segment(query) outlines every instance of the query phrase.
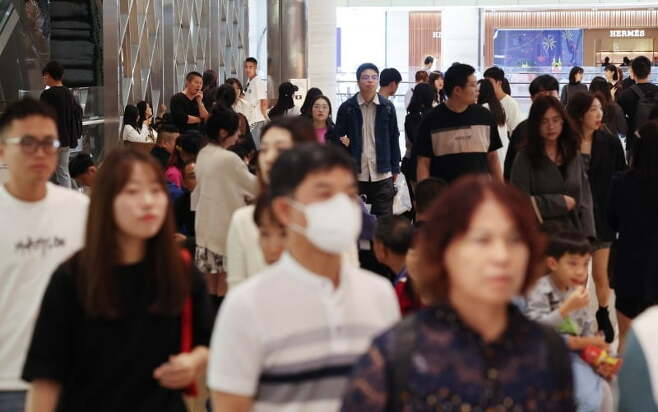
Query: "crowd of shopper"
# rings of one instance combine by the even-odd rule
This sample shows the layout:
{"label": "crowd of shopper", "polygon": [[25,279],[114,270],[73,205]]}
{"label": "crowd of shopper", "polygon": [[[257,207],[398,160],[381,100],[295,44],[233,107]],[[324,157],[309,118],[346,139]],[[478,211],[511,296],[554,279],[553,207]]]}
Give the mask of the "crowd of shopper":
{"label": "crowd of shopper", "polygon": [[[536,76],[528,88],[533,103],[525,119],[501,67],[489,67],[478,80],[475,67],[455,62],[444,72],[432,71],[434,60],[428,57],[405,98],[405,154],[401,156],[398,117],[392,100],[403,80],[399,71],[364,62],[356,71],[357,92],[333,110],[331,99],[312,87],[301,105],[295,102],[298,87],[284,81],[271,108],[254,58],[245,60],[245,87],[236,77],[221,82],[214,70],[186,75],[183,90],[171,97],[170,107],[155,114],[147,100],[125,107],[121,137],[125,146],[107,153],[100,164],[82,151],[69,159],[69,149],[77,146],[79,114],[60,65],[51,62],[42,72],[48,88],[39,102],[28,97],[11,104],[0,117],[0,159],[8,166],[9,180],[0,187],[1,227],[7,228],[0,237],[0,411],[320,411],[615,411],[614,388],[619,387],[619,411],[658,411],[655,342],[658,295],[658,86],[650,84],[651,61],[639,56],[629,64],[633,84],[623,85],[621,70],[609,64],[586,86],[582,67],[574,67],[561,93],[558,80],[547,74]],[[410,207],[397,214],[402,186],[409,195]]]}

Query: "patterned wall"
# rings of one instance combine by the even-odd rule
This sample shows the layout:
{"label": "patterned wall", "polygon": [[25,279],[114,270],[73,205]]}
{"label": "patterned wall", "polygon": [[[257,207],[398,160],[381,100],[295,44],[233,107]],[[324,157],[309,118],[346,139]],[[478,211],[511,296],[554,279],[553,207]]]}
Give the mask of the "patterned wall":
{"label": "patterned wall", "polygon": [[143,100],[151,101],[155,109],[164,102],[168,107],[170,96],[182,90],[186,73],[193,70],[201,72],[210,68],[218,72],[220,81],[228,77],[240,77],[247,50],[248,16],[247,0],[115,0],[104,2],[104,51],[106,141],[109,147],[119,142],[119,118],[125,106]]}

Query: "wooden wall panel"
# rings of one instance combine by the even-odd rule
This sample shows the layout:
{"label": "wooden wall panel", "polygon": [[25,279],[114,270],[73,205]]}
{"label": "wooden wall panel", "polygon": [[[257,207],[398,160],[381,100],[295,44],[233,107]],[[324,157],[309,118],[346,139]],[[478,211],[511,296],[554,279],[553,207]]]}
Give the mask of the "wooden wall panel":
{"label": "wooden wall panel", "polygon": [[485,59],[487,65],[493,65],[493,34],[496,29],[536,29],[565,28],[598,29],[653,28],[658,27],[658,10],[646,10],[621,9],[617,10],[558,10],[536,11],[485,11]]}
{"label": "wooden wall panel", "polygon": [[409,12],[409,59],[410,73],[413,77],[413,73],[421,67],[424,59],[427,55],[431,55],[435,57],[435,67],[441,67],[441,37],[433,37],[433,33],[441,33],[441,12]]}

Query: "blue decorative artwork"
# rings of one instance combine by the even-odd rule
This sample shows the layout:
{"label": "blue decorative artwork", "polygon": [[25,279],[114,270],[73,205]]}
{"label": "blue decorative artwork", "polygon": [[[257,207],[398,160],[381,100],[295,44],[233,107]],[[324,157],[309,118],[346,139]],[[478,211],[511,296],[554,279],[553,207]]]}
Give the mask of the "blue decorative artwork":
{"label": "blue decorative artwork", "polygon": [[548,30],[501,30],[494,31],[494,64],[499,66],[520,67],[554,66],[554,65],[571,66],[577,65],[582,67],[583,57],[583,30],[579,29],[559,30],[554,29]]}

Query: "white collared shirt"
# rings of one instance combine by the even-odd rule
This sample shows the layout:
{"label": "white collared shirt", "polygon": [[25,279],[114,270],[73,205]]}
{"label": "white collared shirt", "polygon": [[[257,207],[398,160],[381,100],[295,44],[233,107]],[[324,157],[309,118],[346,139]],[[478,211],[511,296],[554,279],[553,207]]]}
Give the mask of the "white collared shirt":
{"label": "white collared shirt", "polygon": [[266,83],[256,76],[252,79],[248,80],[245,87],[245,101],[251,106],[252,116],[249,120],[251,124],[265,121],[260,105],[261,100],[267,100],[267,87]]}
{"label": "white collared shirt", "polygon": [[312,273],[302,266],[288,253],[284,253],[280,261],[244,282],[228,293],[217,318],[212,340],[208,371],[208,385],[213,390],[254,398],[253,412],[330,412],[338,410],[351,366],[366,351],[372,339],[399,320],[400,313],[393,289],[386,279],[347,264],[342,265],[339,284],[336,288],[328,278]]}
{"label": "white collared shirt", "polygon": [[361,171],[357,179],[362,182],[375,182],[387,179],[392,177],[392,172],[378,173],[377,168],[376,140],[375,131],[375,127],[377,107],[380,103],[379,96],[377,93],[371,102],[366,102],[359,92],[357,99],[362,115],[363,122],[362,129],[363,144],[361,158]]}

